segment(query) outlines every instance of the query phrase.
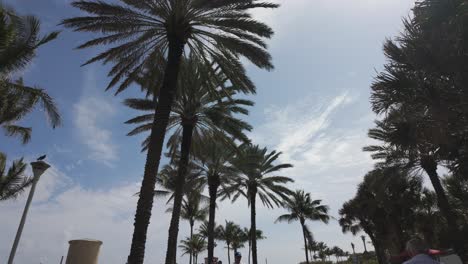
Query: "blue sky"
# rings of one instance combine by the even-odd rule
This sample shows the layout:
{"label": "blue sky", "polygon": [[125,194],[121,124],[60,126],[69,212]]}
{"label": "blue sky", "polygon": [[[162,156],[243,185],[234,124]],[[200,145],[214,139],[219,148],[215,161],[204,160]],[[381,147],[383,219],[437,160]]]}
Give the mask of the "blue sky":
{"label": "blue sky", "polygon": [[[342,203],[353,196],[356,186],[372,165],[369,156],[360,150],[370,142],[365,135],[375,117],[369,107],[369,87],[376,70],[381,69],[385,59],[381,49],[384,38],[395,36],[401,28],[401,19],[407,16],[414,1],[396,0],[276,0],[283,5],[279,10],[260,11],[256,15],[273,27],[276,34],[269,44],[276,69],[271,72],[261,71],[248,64],[249,75],[256,82],[258,93],[252,98],[256,103],[247,119],[255,128],[250,135],[255,142],[284,152],[280,161],[293,163],[295,167],[282,173],[296,180],[292,187],[304,189],[331,207],[331,213],[336,216]],[[74,50],[76,46],[92,36],[74,32],[57,26],[61,19],[80,14],[69,5],[70,0],[3,0],[22,14],[34,14],[41,19],[44,32],[54,30],[63,30],[58,39],[40,49],[37,57],[24,73],[25,83],[45,88],[56,99],[63,117],[63,126],[53,130],[45,122],[41,110],[31,114],[21,123],[33,127],[32,142],[23,146],[16,140],[0,136],[0,148],[11,158],[25,157],[28,161],[46,153],[53,167],[41,180],[19,250],[16,264],[29,263],[32,258],[46,263],[58,261],[67,252],[67,240],[88,237],[104,240],[101,263],[123,263],[129,247],[136,201],[132,195],[138,190],[145,156],[139,152],[141,137],[125,137],[130,128],[122,123],[136,114],[121,105],[123,99],[140,95],[136,86],[116,97],[112,93],[103,91],[108,81],[106,67],[99,64],[79,67],[84,61],[99,50]],[[259,208],[258,225],[265,233],[268,239],[259,243],[259,256],[272,264],[297,263],[303,259],[301,232],[298,224],[274,224],[274,219],[284,211]],[[164,202],[156,201],[147,247],[147,263],[163,263],[169,215],[164,213]],[[0,204],[0,260],[6,260],[26,195],[15,201]],[[315,239],[350,250],[349,242],[354,242],[360,251],[362,246],[358,237],[343,235],[335,220],[328,225],[317,223],[311,224]],[[249,212],[245,201],[241,200],[235,204],[225,203],[220,205],[217,221],[233,220],[246,227],[249,222]],[[181,222],[181,238],[188,235],[187,223]],[[215,251],[225,260],[225,248],[220,244]]]}

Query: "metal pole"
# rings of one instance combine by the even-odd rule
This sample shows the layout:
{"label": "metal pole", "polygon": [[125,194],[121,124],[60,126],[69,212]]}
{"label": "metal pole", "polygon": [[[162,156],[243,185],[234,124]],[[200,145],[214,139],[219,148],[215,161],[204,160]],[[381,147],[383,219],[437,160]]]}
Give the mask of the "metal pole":
{"label": "metal pole", "polygon": [[46,169],[50,167],[48,164],[42,161],[38,161],[31,163],[33,170],[34,176],[33,181],[23,213],[15,238],[9,257],[8,262],[8,264],[13,264],[13,262],[16,252],[21,236],[24,226],[30,205],[33,198],[36,186],[39,179],[42,174],[43,173],[44,173]]}

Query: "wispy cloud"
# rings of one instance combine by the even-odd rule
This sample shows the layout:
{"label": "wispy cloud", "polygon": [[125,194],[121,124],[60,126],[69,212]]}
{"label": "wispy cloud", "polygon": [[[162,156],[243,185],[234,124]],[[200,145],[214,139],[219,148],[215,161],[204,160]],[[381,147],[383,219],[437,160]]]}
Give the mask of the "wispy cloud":
{"label": "wispy cloud", "polygon": [[87,70],[85,73],[83,93],[80,99],[73,107],[74,115],[74,124],[77,129],[80,139],[87,147],[90,150],[89,157],[91,159],[105,164],[111,166],[113,162],[117,159],[117,147],[112,141],[112,131],[102,126],[102,123],[113,116],[116,111],[113,105],[107,100],[96,95],[96,79],[92,70]]}
{"label": "wispy cloud", "polygon": [[281,161],[293,164],[293,168],[284,171],[281,173],[296,180],[294,187],[304,189],[312,193],[315,199],[323,199],[332,209],[334,215],[344,201],[353,195],[356,185],[364,175],[372,166],[372,161],[368,153],[363,153],[362,148],[371,142],[366,133],[366,129],[372,123],[372,116],[368,112],[354,111],[360,100],[351,96],[347,91],[333,96],[307,97],[301,101],[284,106],[272,106],[265,110],[265,121],[257,126],[251,136],[254,142],[282,152]]}

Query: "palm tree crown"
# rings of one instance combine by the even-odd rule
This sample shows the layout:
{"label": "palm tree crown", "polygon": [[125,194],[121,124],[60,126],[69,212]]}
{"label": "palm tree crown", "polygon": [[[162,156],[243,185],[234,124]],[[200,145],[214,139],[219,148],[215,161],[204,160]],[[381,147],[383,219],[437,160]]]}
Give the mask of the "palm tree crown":
{"label": "palm tree crown", "polygon": [[306,193],[302,190],[298,190],[292,194],[289,199],[285,200],[284,208],[291,213],[282,215],[278,217],[277,222],[286,221],[290,223],[293,221],[299,221],[301,225],[304,241],[304,246],[306,258],[306,262],[309,263],[308,246],[308,239],[310,243],[312,237],[311,233],[305,224],[306,220],[319,221],[326,223],[328,223],[330,217],[328,214],[329,207],[321,204],[321,200],[312,200],[309,193]]}
{"label": "palm tree crown", "polygon": [[287,221],[289,224],[293,221],[300,221],[303,223],[307,220],[317,221],[321,221],[327,224],[330,218],[328,214],[329,207],[321,204],[322,200],[312,200],[310,193],[306,193],[302,190],[297,190],[285,203],[284,208],[290,212],[289,214],[285,214],[278,217],[277,221]]}
{"label": "palm tree crown", "polygon": [[8,136],[17,136],[25,143],[29,142],[31,135],[31,128],[17,125],[16,123],[23,118],[35,108],[38,104],[41,105],[50,123],[54,128],[61,124],[61,118],[53,99],[42,89],[25,85],[22,78],[14,78],[18,73],[25,69],[35,56],[38,48],[42,45],[54,39],[58,36],[59,32],[53,32],[42,37],[39,37],[40,23],[36,17],[30,16],[20,16],[13,11],[0,4],[0,31],[2,36],[0,39],[0,125]]}
{"label": "palm tree crown", "polygon": [[122,81],[117,89],[117,93],[127,88],[133,81],[133,77],[139,74],[146,65],[159,53],[166,54],[173,45],[183,48],[186,44],[190,52],[205,60],[210,66],[214,61],[223,71],[238,87],[243,87],[245,92],[253,91],[253,84],[245,76],[243,66],[239,63],[238,56],[242,55],[260,68],[272,69],[271,58],[266,49],[266,45],[261,38],[270,38],[274,32],[265,24],[252,19],[249,10],[256,8],[277,8],[277,4],[252,0],[215,1],[201,0],[164,0],[160,1],[146,0],[121,0],[122,3],[108,3],[90,0],[91,1],[74,1],[72,5],[90,14],[89,16],[77,17],[64,20],[62,24],[78,31],[101,33],[105,36],[94,38],[78,47],[83,48],[111,44],[115,46],[88,60],[85,64],[101,61],[114,64],[109,73],[113,78],[109,84],[108,89]]}

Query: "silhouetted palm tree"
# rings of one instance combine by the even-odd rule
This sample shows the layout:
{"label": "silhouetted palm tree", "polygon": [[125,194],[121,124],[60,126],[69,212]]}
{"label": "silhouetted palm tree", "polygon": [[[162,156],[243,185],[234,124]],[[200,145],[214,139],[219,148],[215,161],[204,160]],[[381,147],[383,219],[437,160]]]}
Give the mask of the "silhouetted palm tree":
{"label": "silhouetted palm tree", "polygon": [[364,235],[361,235],[362,243],[363,241],[364,252],[367,253],[366,238]]}
{"label": "silhouetted palm tree", "polygon": [[226,221],[225,226],[221,225],[217,227],[217,232],[216,230],[217,235],[217,239],[224,241],[225,241],[227,247],[228,259],[228,264],[231,264],[230,259],[231,261],[230,254],[231,246],[234,241],[239,235],[239,233],[243,231],[242,230],[239,225],[235,224],[235,223],[230,221]]}
{"label": "silhouetted palm tree", "polygon": [[[195,191],[188,193],[185,197],[182,204],[181,214],[181,218],[187,220],[190,225],[190,239],[194,238],[193,237],[193,231],[194,225],[196,221],[205,221],[208,214],[208,208],[205,202],[204,206],[202,200],[202,194],[196,190]],[[190,255],[189,263],[192,264],[192,255]]]}
{"label": "silhouetted palm tree", "polygon": [[371,146],[364,148],[364,150],[373,152],[373,158],[377,159],[384,160],[384,164],[395,164],[409,168],[415,169],[422,168],[429,177],[437,196],[438,205],[448,224],[451,235],[454,239],[458,251],[463,252],[463,249],[459,249],[461,243],[458,238],[459,234],[456,216],[451,207],[437,171],[438,164],[441,160],[442,153],[444,150],[431,143],[427,136],[435,134],[430,122],[426,122],[427,117],[418,114],[413,111],[411,113],[400,110],[399,112],[392,110],[387,115],[385,119],[380,121],[376,121],[376,128],[369,129],[369,137],[383,142],[381,146]]}
{"label": "silhouetted palm tree", "polygon": [[32,177],[27,177],[24,173],[27,166],[23,161],[23,159],[20,159],[13,162],[11,166],[7,170],[6,163],[6,155],[0,152],[0,201],[5,200],[13,199],[17,197],[22,191],[32,183]]}
{"label": "silhouetted palm tree", "polygon": [[206,250],[206,242],[204,238],[203,240],[203,237],[199,235],[193,235],[192,238],[188,237],[184,240],[179,241],[182,243],[178,247],[182,249],[183,255],[190,254],[191,257],[192,255],[194,259],[194,263],[198,263],[198,255],[202,252]]}
{"label": "silhouetted palm tree", "polygon": [[42,107],[50,123],[54,128],[61,124],[61,119],[54,101],[43,89],[35,87],[28,86],[24,84],[22,78],[14,80],[10,78],[24,70],[36,55],[36,50],[41,46],[56,38],[60,32],[53,32],[42,37],[39,37],[40,27],[40,22],[35,16],[19,16],[14,10],[7,8],[0,3],[0,30],[1,34],[0,43],[0,125],[8,136],[19,136],[24,144],[30,140],[31,134],[31,128],[18,125],[16,122],[22,119],[35,108],[39,105]]}
{"label": "silhouetted palm tree", "polygon": [[236,179],[232,181],[230,186],[226,190],[225,197],[232,197],[233,202],[237,200],[240,195],[246,197],[251,210],[251,224],[252,254],[253,264],[257,264],[256,218],[256,200],[258,197],[264,205],[270,208],[277,206],[282,206],[284,202],[292,192],[284,184],[294,181],[290,178],[282,176],[272,175],[283,169],[292,167],[292,165],[287,163],[276,165],[274,163],[282,153],[274,151],[268,152],[267,148],[261,148],[257,145],[247,144],[242,144],[239,148],[235,157],[231,162],[232,166],[236,173]]}
{"label": "silhouetted palm tree", "polygon": [[215,245],[215,223],[217,200],[220,186],[223,189],[233,176],[233,173],[229,163],[235,152],[233,147],[233,143],[231,144],[208,137],[203,141],[204,143],[195,155],[198,166],[201,169],[202,173],[207,179],[210,203],[209,204],[209,219],[207,225],[208,253],[208,258],[212,258]]}
{"label": "silhouetted palm tree", "polygon": [[[251,248],[252,243],[251,234],[250,228],[244,228],[243,232],[246,234],[248,243],[249,250],[248,253],[248,264],[252,263],[251,262]],[[268,237],[264,236],[263,231],[259,229],[256,229],[256,240],[263,240],[267,238]]]}
{"label": "silhouetted palm tree", "polygon": [[306,263],[309,263],[308,247],[307,243],[308,235],[306,231],[306,220],[317,221],[321,221],[327,224],[330,218],[328,214],[328,206],[322,205],[320,200],[314,200],[310,197],[310,193],[306,193],[302,190],[298,190],[292,194],[290,198],[285,201],[284,208],[290,212],[289,214],[285,214],[278,217],[276,222],[288,221],[286,222],[290,223],[294,221],[299,221],[301,226],[304,243],[304,248],[306,259]]}
{"label": "silhouetted palm tree", "polygon": [[[243,56],[261,68],[272,69],[271,58],[267,51],[263,39],[272,37],[273,32],[268,26],[252,18],[249,11],[255,8],[275,8],[279,5],[266,2],[238,0],[226,1],[190,0],[122,0],[120,4],[91,0],[89,1],[73,1],[72,5],[90,14],[89,15],[67,19],[62,22],[65,26],[80,31],[101,33],[105,35],[87,42],[78,48],[85,48],[99,45],[114,44],[116,45],[86,62],[86,64],[98,61],[110,62],[114,64],[109,73],[113,77],[107,88],[113,87],[121,81],[117,93],[127,88],[154,54],[163,54],[167,57],[159,91],[154,93],[158,97],[154,107],[157,114],[153,122],[141,190],[135,218],[135,226],[130,253],[128,260],[129,264],[143,264],[146,237],[153,201],[153,194],[167,126],[176,89],[181,60],[184,52],[193,54],[202,59],[209,65],[217,65],[235,86],[245,92],[254,92],[254,86],[245,75],[245,71],[238,57]],[[174,252],[168,251],[165,264],[172,264]],[[173,248],[172,237],[168,248]]]}

